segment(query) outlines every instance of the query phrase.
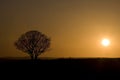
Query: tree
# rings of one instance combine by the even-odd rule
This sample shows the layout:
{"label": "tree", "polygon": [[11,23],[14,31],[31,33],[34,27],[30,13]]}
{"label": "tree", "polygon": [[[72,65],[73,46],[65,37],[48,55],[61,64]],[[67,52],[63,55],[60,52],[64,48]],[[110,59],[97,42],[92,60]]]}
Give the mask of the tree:
{"label": "tree", "polygon": [[45,35],[40,32],[36,31],[29,31],[24,34],[22,35],[21,36],[15,43],[16,48],[24,52],[29,54],[31,58],[31,59],[36,60],[37,58],[40,54],[45,52],[50,46],[50,38],[49,38]]}

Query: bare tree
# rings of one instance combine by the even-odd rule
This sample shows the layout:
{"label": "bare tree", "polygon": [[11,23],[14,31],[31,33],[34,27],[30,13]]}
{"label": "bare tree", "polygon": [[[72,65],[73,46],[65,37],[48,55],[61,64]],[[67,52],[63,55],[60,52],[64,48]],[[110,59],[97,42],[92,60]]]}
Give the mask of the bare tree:
{"label": "bare tree", "polygon": [[16,48],[20,50],[29,54],[32,60],[33,59],[37,59],[38,55],[40,55],[40,54],[45,52],[50,46],[50,38],[49,38],[45,35],[40,32],[36,31],[29,31],[24,34],[22,35],[21,36],[15,43]]}

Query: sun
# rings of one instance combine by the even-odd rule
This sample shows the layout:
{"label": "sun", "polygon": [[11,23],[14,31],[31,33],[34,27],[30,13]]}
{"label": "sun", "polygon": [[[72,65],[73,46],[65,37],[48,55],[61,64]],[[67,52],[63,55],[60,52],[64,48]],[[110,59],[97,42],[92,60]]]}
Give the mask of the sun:
{"label": "sun", "polygon": [[110,45],[110,40],[108,39],[103,39],[101,42],[102,45],[106,47]]}

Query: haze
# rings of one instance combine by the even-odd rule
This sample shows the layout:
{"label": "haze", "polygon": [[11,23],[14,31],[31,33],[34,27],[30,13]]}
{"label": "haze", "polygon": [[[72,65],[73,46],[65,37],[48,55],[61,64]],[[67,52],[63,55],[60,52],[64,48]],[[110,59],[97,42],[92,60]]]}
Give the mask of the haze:
{"label": "haze", "polygon": [[[0,0],[0,57],[21,57],[28,56],[27,54],[22,52],[18,50],[14,47],[14,43],[20,36],[22,34],[30,30],[37,30],[45,34],[50,37],[51,37],[51,46],[50,50],[40,56],[43,57],[63,57],[61,58],[68,57],[77,57],[81,58],[86,57],[116,57],[120,57],[120,0]],[[109,38],[112,44],[108,47],[103,47],[101,44],[101,40],[104,38]]]}

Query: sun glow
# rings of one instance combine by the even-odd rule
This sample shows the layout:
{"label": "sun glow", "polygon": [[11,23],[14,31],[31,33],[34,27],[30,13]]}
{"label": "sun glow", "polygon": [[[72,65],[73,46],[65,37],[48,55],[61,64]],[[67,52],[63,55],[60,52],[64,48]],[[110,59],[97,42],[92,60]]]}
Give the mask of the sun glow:
{"label": "sun glow", "polygon": [[102,45],[106,47],[110,45],[110,40],[108,39],[103,39],[101,42]]}

